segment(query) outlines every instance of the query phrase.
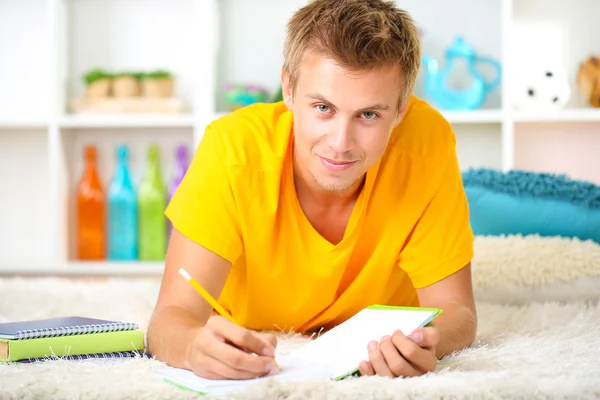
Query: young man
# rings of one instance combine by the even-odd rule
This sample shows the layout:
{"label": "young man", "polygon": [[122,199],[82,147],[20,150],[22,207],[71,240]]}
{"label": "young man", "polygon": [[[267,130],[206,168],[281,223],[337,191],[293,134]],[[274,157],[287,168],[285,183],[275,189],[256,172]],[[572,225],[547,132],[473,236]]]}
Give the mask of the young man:
{"label": "young man", "polygon": [[[455,149],[455,138],[449,124],[427,104],[411,95],[420,64],[420,47],[417,29],[408,14],[383,0],[314,0],[290,19],[284,51],[285,63],[281,74],[284,103],[253,105],[216,120],[208,126],[186,176],[166,212],[175,228],[170,241],[160,293],[148,332],[149,350],[170,365],[188,369],[203,377],[245,379],[265,375],[273,368],[272,358],[277,343],[273,335],[257,332],[285,330],[306,333],[333,327],[373,303],[444,308],[443,314],[431,325],[407,337],[399,331],[365,344],[370,358],[359,365],[362,375],[415,376],[435,370],[439,357],[472,344],[476,329],[476,313],[472,294],[470,264],[473,253],[473,237]],[[183,266],[241,323],[240,327],[215,314],[206,301],[177,273]]]}

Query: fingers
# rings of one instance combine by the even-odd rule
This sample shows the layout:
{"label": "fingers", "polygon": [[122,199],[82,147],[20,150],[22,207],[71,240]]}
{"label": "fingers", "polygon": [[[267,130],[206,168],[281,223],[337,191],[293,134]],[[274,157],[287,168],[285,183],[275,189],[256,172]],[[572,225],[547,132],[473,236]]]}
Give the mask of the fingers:
{"label": "fingers", "polygon": [[[212,328],[216,334],[223,337],[234,345],[251,353],[268,357],[274,357],[275,353],[275,347],[272,341],[264,339],[264,336],[256,333],[232,323],[224,318],[220,318],[219,323],[213,324]],[[210,317],[214,319],[218,317]]]}
{"label": "fingers", "polygon": [[370,362],[368,361],[361,361],[359,364],[359,370],[362,376],[370,376],[375,375],[375,372]]}
{"label": "fingers", "polygon": [[411,333],[410,338],[421,347],[429,349],[432,349],[436,347],[439,341],[439,330],[432,326],[418,329]]}
{"label": "fingers", "polygon": [[[266,375],[270,372],[265,371],[257,372],[252,372],[235,368],[234,366],[228,365],[217,359],[212,359],[207,365],[209,373],[214,375],[218,379],[230,379],[241,380],[252,379]],[[228,346],[232,348],[234,347]]]}
{"label": "fingers", "polygon": [[273,358],[261,356],[255,356],[219,340],[211,340],[209,345],[205,347],[205,354],[214,360],[209,360],[211,365],[210,370],[223,376],[230,379],[243,379],[246,377],[253,377],[265,375],[272,371],[274,366]]}
{"label": "fingers", "polygon": [[362,361],[359,365],[359,370],[363,376],[376,375],[394,377],[400,376],[405,377],[409,377],[418,376],[430,371],[434,371],[437,367],[438,360],[435,353],[435,349],[439,340],[439,331],[433,327],[426,327],[428,328],[419,329],[412,333],[410,338],[405,336],[402,332],[398,331],[394,332],[393,336],[384,336],[379,343],[375,341],[370,342],[368,346],[369,361]]}
{"label": "fingers", "polygon": [[211,330],[203,328],[195,338],[188,352],[188,360],[189,369],[193,371],[196,375],[211,379],[249,379],[254,378],[268,374],[270,358],[254,356],[228,344]]}
{"label": "fingers", "polygon": [[212,379],[250,379],[269,374],[276,366],[273,356],[277,341],[274,334],[254,332],[239,326],[220,316],[212,316],[206,326],[196,339],[193,353],[191,359],[192,370],[197,374]]}
{"label": "fingers", "polygon": [[371,341],[368,345],[368,350],[369,358],[373,371],[377,374],[381,376],[394,376],[390,370],[387,365],[386,361],[382,353],[379,343],[375,341]]}
{"label": "fingers", "polygon": [[421,375],[421,372],[414,367],[399,351],[390,337],[386,336],[381,341],[380,346],[381,352],[391,374],[390,376],[412,377]]}
{"label": "fingers", "polygon": [[204,377],[208,379],[234,379],[236,380],[253,379],[267,374],[265,373],[259,374],[237,369],[231,366],[225,364],[219,360],[212,357],[206,354],[199,354],[194,365],[193,371],[196,375]]}
{"label": "fingers", "polygon": [[256,334],[264,340],[265,340],[272,345],[274,349],[277,347],[277,339],[275,335],[275,334],[267,332],[261,332]]}
{"label": "fingers", "polygon": [[[398,331],[393,334],[391,341],[397,350],[405,360],[424,373],[429,371],[433,371],[437,366],[437,359],[434,352],[426,348],[423,348],[414,341],[407,337],[402,332]],[[421,342],[425,342],[425,333]]]}

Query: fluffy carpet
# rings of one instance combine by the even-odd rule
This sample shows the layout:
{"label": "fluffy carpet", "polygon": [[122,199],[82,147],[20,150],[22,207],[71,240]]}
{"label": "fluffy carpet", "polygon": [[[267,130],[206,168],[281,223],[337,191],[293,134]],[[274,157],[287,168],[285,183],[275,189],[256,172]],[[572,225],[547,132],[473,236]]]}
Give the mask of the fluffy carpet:
{"label": "fluffy carpet", "polygon": [[[477,238],[473,277],[477,298],[479,323],[476,343],[470,348],[446,357],[434,373],[417,378],[401,379],[370,377],[341,382],[270,383],[260,384],[248,391],[230,395],[236,399],[321,399],[496,398],[559,399],[600,397],[600,245],[566,238],[512,237]],[[161,380],[155,371],[163,365],[157,361],[139,358],[113,363],[58,361],[30,364],[0,364],[0,399],[63,398],[67,399],[176,398],[198,398],[197,394],[181,390]],[[77,314],[105,318],[134,320],[145,330],[158,291],[159,281],[155,279],[72,280],[53,278],[0,278],[0,322]],[[288,334],[281,338],[279,352],[285,353],[308,339]],[[563,288],[561,293],[543,288]]]}

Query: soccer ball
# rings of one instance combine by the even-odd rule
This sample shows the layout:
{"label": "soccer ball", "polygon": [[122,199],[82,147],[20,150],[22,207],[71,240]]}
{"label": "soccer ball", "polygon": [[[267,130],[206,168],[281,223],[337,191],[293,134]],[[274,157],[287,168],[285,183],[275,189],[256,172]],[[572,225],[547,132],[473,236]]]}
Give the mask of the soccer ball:
{"label": "soccer ball", "polygon": [[519,110],[553,110],[565,108],[571,97],[572,92],[567,73],[563,67],[554,65],[546,68],[542,66],[519,70],[516,77],[513,93],[515,100],[515,108]]}

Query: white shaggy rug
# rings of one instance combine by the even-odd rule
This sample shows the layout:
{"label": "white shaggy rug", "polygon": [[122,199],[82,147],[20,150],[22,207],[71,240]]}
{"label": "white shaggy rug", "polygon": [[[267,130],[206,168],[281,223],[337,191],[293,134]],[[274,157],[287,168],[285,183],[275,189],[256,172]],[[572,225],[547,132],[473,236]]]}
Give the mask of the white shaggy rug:
{"label": "white shaggy rug", "polygon": [[[473,347],[442,359],[435,373],[411,379],[361,378],[342,382],[270,383],[260,384],[244,393],[230,395],[236,399],[402,399],[416,398],[437,399],[522,398],[533,399],[600,398],[600,245],[567,238],[513,237],[477,238],[473,276],[478,304],[479,322],[477,340]],[[171,399],[198,398],[197,394],[181,390],[161,380],[155,371],[163,365],[155,360],[134,359],[112,364],[92,362],[60,361],[32,364],[0,364],[0,399]],[[145,330],[158,290],[159,280],[123,279],[76,281],[53,278],[2,278],[0,282],[0,322],[78,314],[104,318],[134,320]],[[305,342],[305,338],[288,335],[280,342],[279,351],[283,353]]]}

